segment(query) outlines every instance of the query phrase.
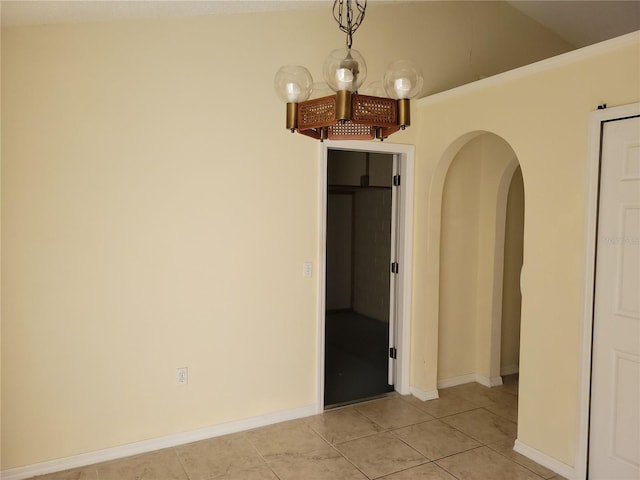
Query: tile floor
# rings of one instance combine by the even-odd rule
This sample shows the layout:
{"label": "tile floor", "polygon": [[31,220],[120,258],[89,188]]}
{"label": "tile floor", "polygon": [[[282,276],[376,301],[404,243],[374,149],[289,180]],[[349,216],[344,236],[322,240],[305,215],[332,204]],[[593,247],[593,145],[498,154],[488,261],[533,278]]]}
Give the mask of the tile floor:
{"label": "tile floor", "polygon": [[133,457],[40,477],[37,480],[341,480],[383,479],[388,480],[558,480],[563,478],[511,450],[517,431],[517,378],[507,377],[503,386],[489,389],[478,384],[468,384],[440,390],[440,399],[422,402],[414,397],[394,394],[384,398],[328,411],[323,414]]}

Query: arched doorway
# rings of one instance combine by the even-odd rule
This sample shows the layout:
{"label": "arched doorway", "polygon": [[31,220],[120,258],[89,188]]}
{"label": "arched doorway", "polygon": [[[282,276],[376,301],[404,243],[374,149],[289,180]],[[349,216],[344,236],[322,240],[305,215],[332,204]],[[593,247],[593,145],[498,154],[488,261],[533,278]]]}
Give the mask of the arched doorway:
{"label": "arched doorway", "polygon": [[489,133],[482,133],[464,143],[453,157],[446,174],[442,191],[439,285],[438,386],[442,388],[475,381],[486,386],[493,386],[502,384],[501,374],[517,373],[519,350],[519,312],[520,298],[519,275],[522,262],[522,238],[524,190],[519,164],[512,148],[499,136]]}

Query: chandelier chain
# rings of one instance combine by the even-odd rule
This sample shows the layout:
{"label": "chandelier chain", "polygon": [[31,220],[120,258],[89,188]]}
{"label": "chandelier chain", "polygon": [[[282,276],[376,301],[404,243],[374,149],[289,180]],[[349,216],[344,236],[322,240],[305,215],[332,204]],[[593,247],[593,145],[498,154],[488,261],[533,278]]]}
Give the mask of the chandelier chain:
{"label": "chandelier chain", "polygon": [[[353,35],[364,19],[367,2],[367,0],[334,0],[333,11],[333,15],[341,30],[347,34],[346,44],[349,49],[352,47]],[[355,4],[356,10],[354,18],[353,4]]]}

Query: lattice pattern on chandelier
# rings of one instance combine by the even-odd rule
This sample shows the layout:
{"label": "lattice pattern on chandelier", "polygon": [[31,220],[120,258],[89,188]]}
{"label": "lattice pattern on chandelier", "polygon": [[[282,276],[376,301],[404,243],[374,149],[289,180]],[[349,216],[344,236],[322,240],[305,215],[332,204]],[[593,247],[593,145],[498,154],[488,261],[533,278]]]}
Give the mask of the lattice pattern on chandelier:
{"label": "lattice pattern on chandelier", "polygon": [[335,95],[307,101],[299,104],[299,129],[307,129],[330,125],[335,122],[336,112],[336,100]]}
{"label": "lattice pattern on chandelier", "polygon": [[333,125],[329,127],[328,138],[333,139],[375,139],[375,130],[372,126],[348,122]]}
{"label": "lattice pattern on chandelier", "polygon": [[354,95],[352,98],[352,121],[376,125],[377,126],[395,126],[397,123],[397,104],[396,100],[389,98],[378,97],[362,95]]}
{"label": "lattice pattern on chandelier", "polygon": [[[395,99],[355,94],[352,97],[352,109],[351,122],[356,123],[361,123],[369,126],[392,127],[397,125],[397,103]],[[336,96],[328,96],[303,102],[298,105],[298,129],[303,130],[313,129],[332,125],[336,123]]]}

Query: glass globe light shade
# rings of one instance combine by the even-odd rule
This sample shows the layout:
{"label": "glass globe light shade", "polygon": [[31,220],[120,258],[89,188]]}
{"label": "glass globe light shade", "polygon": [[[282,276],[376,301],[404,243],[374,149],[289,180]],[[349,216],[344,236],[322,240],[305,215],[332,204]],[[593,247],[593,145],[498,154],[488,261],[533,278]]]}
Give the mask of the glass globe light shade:
{"label": "glass globe light shade", "polygon": [[404,60],[398,60],[389,65],[383,79],[383,86],[388,96],[395,99],[407,99],[415,97],[421,91],[423,84],[423,76],[419,69],[411,62]]}
{"label": "glass globe light shade", "polygon": [[367,73],[366,64],[363,57],[358,50],[343,48],[332,51],[326,59],[324,63],[323,72],[325,80],[329,86],[334,91],[348,91],[353,92],[357,91],[364,81]]}
{"label": "glass globe light shade", "polygon": [[284,102],[291,103],[298,103],[307,100],[310,96],[313,89],[313,80],[309,71],[304,67],[296,65],[288,65],[280,68],[276,74],[274,80],[274,87],[278,95]]}

